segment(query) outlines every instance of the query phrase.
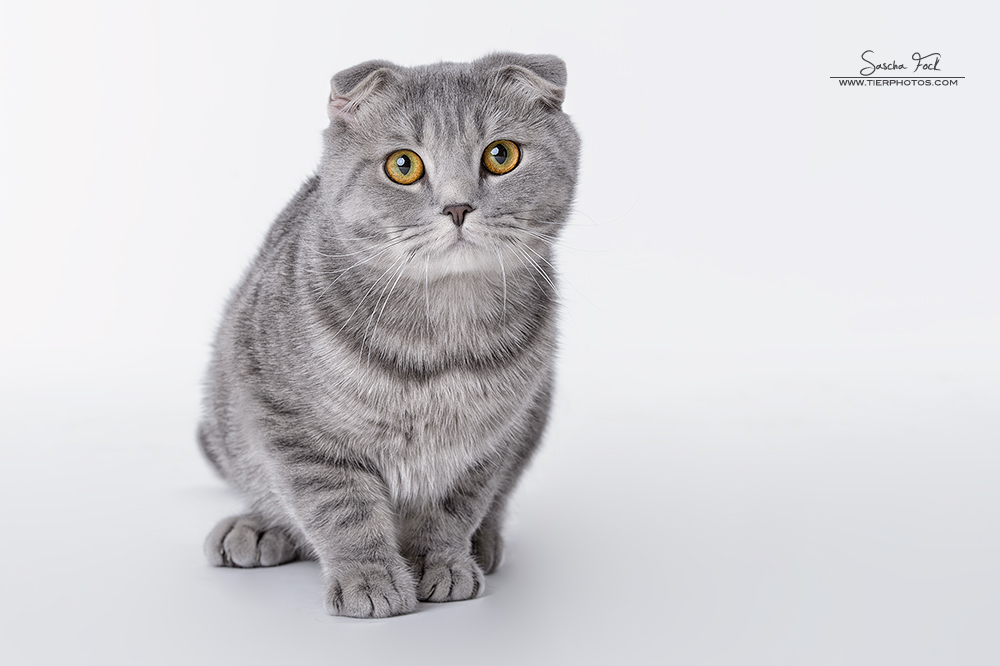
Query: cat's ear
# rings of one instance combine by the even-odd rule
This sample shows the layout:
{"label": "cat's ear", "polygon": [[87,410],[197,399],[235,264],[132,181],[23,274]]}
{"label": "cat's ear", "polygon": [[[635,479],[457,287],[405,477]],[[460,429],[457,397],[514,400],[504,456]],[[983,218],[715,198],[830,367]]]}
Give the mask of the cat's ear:
{"label": "cat's ear", "polygon": [[513,86],[544,105],[554,109],[560,109],[565,96],[565,87],[567,79],[567,72],[565,62],[556,56],[539,54],[495,53],[478,60],[476,65],[496,70],[501,81]]}
{"label": "cat's ear", "polygon": [[356,112],[365,101],[383,90],[395,79],[395,72],[402,70],[399,66],[385,60],[371,60],[342,71],[333,76],[331,80],[331,90],[328,106],[328,115],[331,121],[339,119],[349,122],[353,121]]}

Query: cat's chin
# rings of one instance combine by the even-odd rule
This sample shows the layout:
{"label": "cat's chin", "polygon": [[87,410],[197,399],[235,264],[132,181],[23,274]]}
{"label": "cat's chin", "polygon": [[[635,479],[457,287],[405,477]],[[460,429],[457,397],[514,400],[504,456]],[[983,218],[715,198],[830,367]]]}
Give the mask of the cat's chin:
{"label": "cat's chin", "polygon": [[462,239],[456,241],[429,258],[427,270],[431,273],[431,277],[442,277],[451,275],[468,274],[501,273],[503,269],[497,253],[477,243]]}

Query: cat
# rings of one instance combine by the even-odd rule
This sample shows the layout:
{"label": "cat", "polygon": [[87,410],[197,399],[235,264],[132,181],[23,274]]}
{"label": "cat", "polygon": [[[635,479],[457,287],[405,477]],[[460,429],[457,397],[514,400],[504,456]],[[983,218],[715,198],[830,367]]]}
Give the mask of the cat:
{"label": "cat", "polygon": [[562,108],[567,67],[556,56],[495,53],[469,63],[442,63],[411,68],[370,60],[333,76],[321,165],[280,214],[228,304],[214,345],[198,439],[209,462],[249,503],[248,513],[223,520],[208,535],[204,551],[212,565],[239,567],[273,566],[304,557],[320,561],[328,613],[354,617],[384,617],[413,612],[419,601],[442,602],[477,598],[503,554],[501,529],[508,498],[540,441],[551,404],[558,318],[552,247],[569,215],[578,173],[579,136]]}

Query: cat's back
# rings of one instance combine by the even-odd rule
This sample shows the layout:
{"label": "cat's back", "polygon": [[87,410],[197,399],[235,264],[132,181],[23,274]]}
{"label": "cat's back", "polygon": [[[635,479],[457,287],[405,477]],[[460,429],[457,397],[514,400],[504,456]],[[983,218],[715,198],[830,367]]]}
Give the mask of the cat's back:
{"label": "cat's back", "polygon": [[232,433],[238,432],[239,411],[248,391],[260,397],[260,389],[272,381],[273,370],[283,366],[277,346],[269,341],[281,324],[295,319],[286,309],[295,290],[296,254],[305,225],[318,206],[319,177],[313,176],[302,185],[271,225],[258,251],[229,297],[213,345],[212,357],[206,379],[204,419],[199,427],[199,442],[206,455],[220,473],[228,477],[239,443]]}

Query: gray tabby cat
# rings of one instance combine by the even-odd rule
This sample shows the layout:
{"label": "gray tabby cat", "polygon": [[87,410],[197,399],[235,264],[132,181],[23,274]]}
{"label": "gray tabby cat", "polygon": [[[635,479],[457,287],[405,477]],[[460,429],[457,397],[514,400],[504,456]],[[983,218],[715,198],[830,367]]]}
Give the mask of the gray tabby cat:
{"label": "gray tabby cat", "polygon": [[502,556],[501,526],[508,497],[539,442],[549,410],[557,332],[552,245],[569,212],[577,174],[579,139],[562,105],[566,65],[554,56],[498,53],[467,64],[445,63],[408,69],[381,60],[363,63],[333,76],[324,154],[318,170],[280,215],[228,305],[216,342],[199,439],[208,459],[249,502],[249,513],[223,520],[206,539],[207,558],[216,566],[250,567],[278,565],[301,557],[320,560],[329,613],[357,617],[384,617],[413,611],[419,601],[443,602],[475,598]]}

